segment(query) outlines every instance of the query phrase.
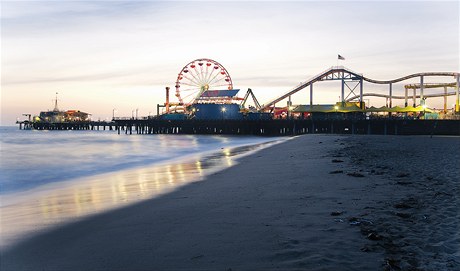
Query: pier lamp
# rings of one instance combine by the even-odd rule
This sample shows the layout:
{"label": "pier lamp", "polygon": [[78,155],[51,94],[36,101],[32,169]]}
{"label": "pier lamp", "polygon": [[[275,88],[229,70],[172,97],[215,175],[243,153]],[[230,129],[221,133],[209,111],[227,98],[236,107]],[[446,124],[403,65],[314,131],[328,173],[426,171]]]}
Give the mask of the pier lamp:
{"label": "pier lamp", "polygon": [[222,119],[224,119],[224,114],[226,110],[226,108],[224,107],[221,108],[222,115]]}
{"label": "pier lamp", "polygon": [[116,110],[114,107],[113,112],[112,121],[115,117],[115,112],[117,112],[117,108]]}
{"label": "pier lamp", "polygon": [[287,115],[288,119],[292,119],[293,118],[292,115],[292,111],[295,107],[291,105],[289,106],[288,107],[288,117]]}

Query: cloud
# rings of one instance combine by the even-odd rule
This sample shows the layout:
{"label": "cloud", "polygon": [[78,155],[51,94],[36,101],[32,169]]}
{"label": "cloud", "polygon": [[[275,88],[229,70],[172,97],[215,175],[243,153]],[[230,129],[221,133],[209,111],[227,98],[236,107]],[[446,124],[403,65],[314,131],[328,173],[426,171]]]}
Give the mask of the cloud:
{"label": "cloud", "polygon": [[[72,90],[88,99],[99,100],[96,94],[115,89],[150,89],[155,85],[163,95],[163,85],[172,86],[181,68],[190,61],[199,58],[211,58],[221,63],[231,74],[235,87],[265,89],[261,95],[270,99],[282,94],[299,83],[337,63],[337,54],[343,55],[348,59],[341,64],[375,79],[391,79],[411,73],[427,71],[454,71],[459,69],[459,2],[448,2],[339,2],[301,1],[297,2],[255,1],[222,2],[208,1],[47,1],[23,2],[3,1],[1,14],[2,30],[2,101],[8,100],[7,110],[15,110],[13,102],[20,96],[27,97],[30,90],[45,91],[59,88]],[[129,100],[120,94],[107,103],[140,103],[140,100]],[[146,107],[162,101],[152,96]],[[96,114],[102,107],[86,109]],[[318,96],[314,101],[321,101],[323,97]],[[305,102],[303,95],[298,102]],[[325,100],[333,96],[323,95]]]}

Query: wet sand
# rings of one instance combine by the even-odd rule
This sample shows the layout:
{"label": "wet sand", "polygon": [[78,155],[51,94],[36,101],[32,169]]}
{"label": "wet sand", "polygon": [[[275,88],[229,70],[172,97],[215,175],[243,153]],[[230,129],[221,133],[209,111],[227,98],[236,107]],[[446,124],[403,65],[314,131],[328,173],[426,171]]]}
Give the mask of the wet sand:
{"label": "wet sand", "polygon": [[222,148],[220,151],[191,155],[166,162],[154,164],[87,177],[77,178],[71,181],[46,184],[35,189],[0,196],[0,252],[20,241],[41,232],[86,218],[113,209],[124,207],[140,201],[157,197],[163,194],[167,194],[184,185],[201,180],[208,175],[236,164],[239,157],[246,156],[259,149],[273,144],[277,144],[287,139],[274,139],[266,143],[228,148]]}
{"label": "wet sand", "polygon": [[459,234],[459,162],[460,137],[448,137],[342,136],[306,135],[268,148],[241,159],[236,166],[214,173],[203,181],[190,183],[176,191],[120,209],[114,210],[37,235],[2,252],[0,270],[252,270],[280,269],[285,270],[414,270],[460,270]]}

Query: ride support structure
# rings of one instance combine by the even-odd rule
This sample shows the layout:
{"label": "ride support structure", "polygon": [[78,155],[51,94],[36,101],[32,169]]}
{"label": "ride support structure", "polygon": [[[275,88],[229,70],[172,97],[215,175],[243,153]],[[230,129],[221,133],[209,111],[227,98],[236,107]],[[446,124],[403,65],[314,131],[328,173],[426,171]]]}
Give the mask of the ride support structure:
{"label": "ride support structure", "polygon": [[[429,97],[444,97],[443,110],[445,114],[447,111],[447,96],[454,95],[456,95],[457,91],[452,92],[448,92],[447,90],[448,88],[452,88],[456,89],[457,87],[457,83],[455,82],[453,83],[428,83],[420,84],[422,83],[414,84],[408,84],[404,86],[406,95],[404,97],[400,97],[405,99],[405,104],[407,107],[408,103],[408,96],[407,94],[409,89],[413,89],[413,103],[415,106],[416,102],[416,98],[420,98],[421,102],[425,103],[425,99]],[[416,95],[416,89],[427,89],[429,88],[441,88],[445,89],[443,93],[435,94],[430,94],[422,96],[423,95],[422,90],[420,94],[421,95]]]}
{"label": "ride support structure", "polygon": [[[356,89],[359,85],[359,98],[360,106],[364,106],[363,99],[363,81],[364,77],[360,74],[345,68],[341,66],[336,66],[330,68],[315,76],[310,78],[306,81],[302,82],[293,89],[280,97],[276,98],[261,106],[261,111],[273,110],[276,103],[277,103],[287,98],[289,99],[288,106],[292,106],[291,96],[301,90],[309,86],[310,86],[310,106],[314,105],[313,104],[313,99],[314,95],[313,88],[314,83],[322,81],[341,80],[341,101],[342,105],[345,104],[346,100],[351,94],[355,94]],[[346,97],[345,95],[345,89],[349,90]]]}
{"label": "ride support structure", "polygon": [[457,113],[460,112],[460,74],[457,74],[456,87],[456,107],[455,109]]}

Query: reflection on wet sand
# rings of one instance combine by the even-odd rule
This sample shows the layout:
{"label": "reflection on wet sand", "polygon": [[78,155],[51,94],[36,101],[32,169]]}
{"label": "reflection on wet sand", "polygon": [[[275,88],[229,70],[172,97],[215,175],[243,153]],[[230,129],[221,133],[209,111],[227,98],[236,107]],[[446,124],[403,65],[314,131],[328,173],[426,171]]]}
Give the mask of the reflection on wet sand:
{"label": "reflection on wet sand", "polygon": [[222,169],[234,165],[237,157],[273,143],[266,143],[261,145],[222,149],[220,153],[195,158],[184,162],[151,166],[89,177],[62,184],[57,187],[51,185],[36,191],[5,196],[2,197],[2,206],[0,210],[1,218],[1,248],[35,232],[66,222],[70,222],[86,216],[129,204],[170,192],[185,184],[200,180],[205,176]]}

